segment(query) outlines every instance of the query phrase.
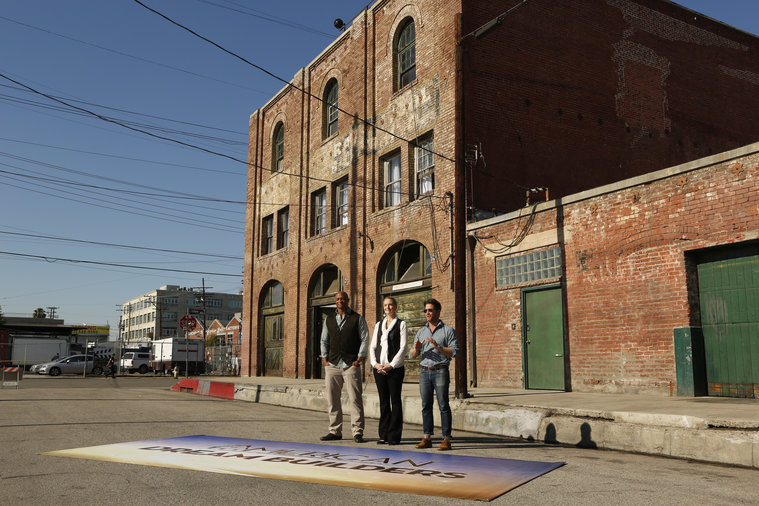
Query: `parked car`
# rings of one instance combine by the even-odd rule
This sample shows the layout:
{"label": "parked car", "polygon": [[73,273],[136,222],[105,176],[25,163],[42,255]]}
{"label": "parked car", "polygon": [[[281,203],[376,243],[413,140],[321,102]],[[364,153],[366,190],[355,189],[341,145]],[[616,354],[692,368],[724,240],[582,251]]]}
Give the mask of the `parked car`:
{"label": "parked car", "polygon": [[120,366],[122,371],[127,371],[132,374],[136,372],[143,374],[147,373],[150,369],[150,353],[144,352],[127,352],[122,357]]}
{"label": "parked car", "polygon": [[102,370],[99,366],[95,368],[95,362],[94,357],[82,355],[74,355],[65,357],[36,366],[35,372],[39,374],[48,374],[51,376],[57,376],[63,374],[82,374],[83,372],[97,374],[101,374]]}

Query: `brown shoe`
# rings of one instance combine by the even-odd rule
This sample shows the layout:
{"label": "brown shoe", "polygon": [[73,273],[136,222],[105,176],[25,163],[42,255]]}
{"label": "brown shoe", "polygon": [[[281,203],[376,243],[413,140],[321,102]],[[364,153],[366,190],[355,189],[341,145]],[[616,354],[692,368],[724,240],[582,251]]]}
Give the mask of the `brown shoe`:
{"label": "brown shoe", "polygon": [[432,444],[431,442],[431,438],[425,437],[415,446],[418,449],[422,449],[431,448]]}
{"label": "brown shoe", "polygon": [[444,438],[446,439],[443,439],[439,447],[438,448],[439,451],[446,451],[451,450],[451,443],[449,438]]}

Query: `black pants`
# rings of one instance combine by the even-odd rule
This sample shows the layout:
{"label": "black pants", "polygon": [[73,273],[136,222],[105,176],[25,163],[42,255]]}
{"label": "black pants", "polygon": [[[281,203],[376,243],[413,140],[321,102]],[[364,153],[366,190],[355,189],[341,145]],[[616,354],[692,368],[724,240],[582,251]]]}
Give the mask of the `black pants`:
{"label": "black pants", "polygon": [[379,438],[388,442],[399,443],[402,437],[403,418],[401,392],[403,381],[405,374],[405,368],[402,367],[398,369],[393,369],[386,374],[380,374],[374,369],[374,377],[378,392],[380,404],[379,434]]}

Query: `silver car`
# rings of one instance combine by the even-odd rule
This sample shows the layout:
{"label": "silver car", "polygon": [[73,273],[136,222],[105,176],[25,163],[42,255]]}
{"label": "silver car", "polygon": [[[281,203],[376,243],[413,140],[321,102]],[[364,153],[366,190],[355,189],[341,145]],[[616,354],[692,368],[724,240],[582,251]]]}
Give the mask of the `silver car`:
{"label": "silver car", "polygon": [[63,374],[81,374],[84,372],[98,374],[103,371],[94,371],[94,356],[77,355],[73,355],[39,365],[36,369],[37,374],[48,374],[51,376],[57,376]]}

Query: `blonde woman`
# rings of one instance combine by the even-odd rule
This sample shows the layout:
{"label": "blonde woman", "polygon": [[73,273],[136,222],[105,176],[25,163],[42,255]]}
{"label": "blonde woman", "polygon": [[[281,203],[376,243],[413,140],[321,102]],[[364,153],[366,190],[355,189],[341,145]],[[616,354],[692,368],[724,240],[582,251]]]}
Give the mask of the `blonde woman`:
{"label": "blonde woman", "polygon": [[402,435],[403,417],[402,409],[401,392],[405,372],[404,363],[407,347],[407,325],[405,321],[398,318],[396,314],[397,308],[397,300],[392,297],[385,297],[383,301],[384,318],[376,324],[371,341],[369,354],[380,402],[379,439],[376,444],[385,444],[396,445],[400,443]]}

